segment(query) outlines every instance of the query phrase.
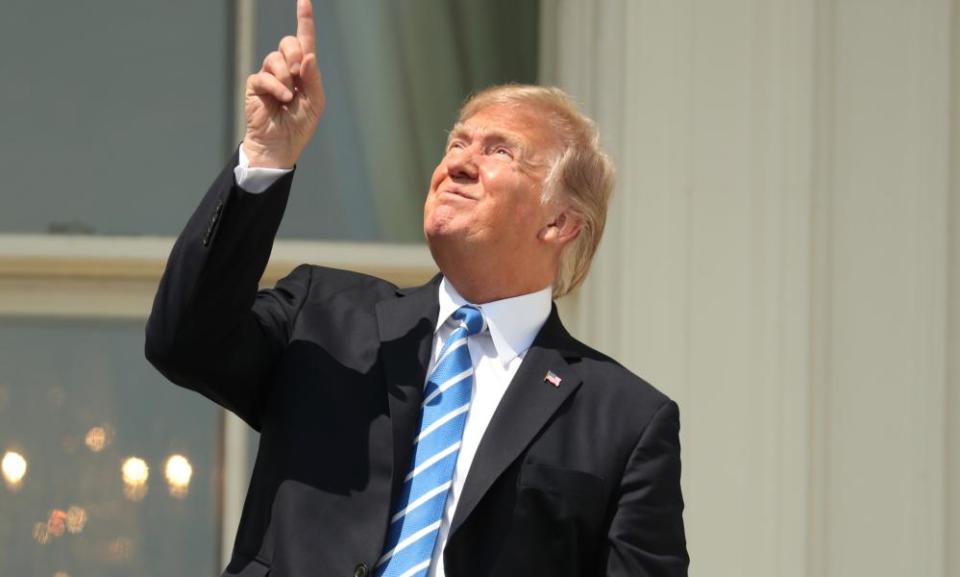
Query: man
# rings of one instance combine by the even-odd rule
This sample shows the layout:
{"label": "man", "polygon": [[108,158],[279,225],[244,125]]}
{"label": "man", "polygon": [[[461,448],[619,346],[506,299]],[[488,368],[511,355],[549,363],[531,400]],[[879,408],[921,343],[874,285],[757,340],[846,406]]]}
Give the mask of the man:
{"label": "man", "polygon": [[423,287],[401,290],[377,278],[314,266],[300,266],[271,290],[256,291],[285,207],[295,165],[324,111],[325,99],[314,50],[314,26],[310,0],[298,0],[298,35],[285,37],[246,84],[247,131],[239,152],[212,186],[173,248],[147,328],[146,355],[172,381],[200,392],[239,415],[262,434],[259,451],[227,575],[448,577],[557,575],[686,576],[688,562],[683,531],[677,408],[672,401],[607,357],[576,341],[565,331],[551,302],[582,281],[602,232],[613,173],[590,124],[558,89],[516,86],[498,87],[477,94],[465,105],[431,181],[424,209],[424,233],[442,274]]}

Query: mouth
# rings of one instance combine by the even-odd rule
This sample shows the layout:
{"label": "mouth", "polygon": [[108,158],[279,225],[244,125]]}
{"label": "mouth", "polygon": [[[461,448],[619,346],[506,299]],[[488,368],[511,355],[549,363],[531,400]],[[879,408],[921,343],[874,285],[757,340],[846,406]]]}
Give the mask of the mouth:
{"label": "mouth", "polygon": [[447,195],[451,195],[470,200],[476,200],[475,197],[459,189],[454,188],[452,189],[445,189],[441,190],[441,194]]}

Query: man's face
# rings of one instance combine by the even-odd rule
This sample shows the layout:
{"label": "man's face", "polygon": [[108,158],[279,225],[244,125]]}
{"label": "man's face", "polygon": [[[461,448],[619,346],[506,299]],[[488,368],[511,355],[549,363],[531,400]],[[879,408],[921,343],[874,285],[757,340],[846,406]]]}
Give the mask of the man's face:
{"label": "man's face", "polygon": [[558,149],[559,144],[553,130],[533,111],[521,107],[491,106],[480,111],[462,123],[458,123],[451,132],[445,154],[433,173],[424,209],[424,232],[432,248],[445,241],[464,242],[508,259],[528,254],[536,246],[538,233],[549,220],[549,210],[541,201],[542,184],[547,172],[550,155]]}

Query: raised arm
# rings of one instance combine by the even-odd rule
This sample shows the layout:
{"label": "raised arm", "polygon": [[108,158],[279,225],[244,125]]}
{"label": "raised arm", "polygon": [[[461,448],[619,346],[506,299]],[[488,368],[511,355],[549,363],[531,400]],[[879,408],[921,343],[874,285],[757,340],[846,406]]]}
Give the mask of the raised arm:
{"label": "raised arm", "polygon": [[[273,241],[284,212],[292,178],[292,172],[280,178],[263,194],[251,194],[237,187],[233,169],[237,162],[237,154],[214,182],[178,238],[170,256],[146,327],[146,357],[173,382],[197,390],[258,428],[269,374],[288,341],[296,318],[310,288],[310,267],[300,267],[271,290],[258,292],[258,284],[269,259]],[[252,167],[292,168],[314,132],[326,102],[316,62],[313,14],[310,0],[297,1],[297,36],[288,36],[265,59],[261,70],[247,78],[245,98],[247,128],[243,146]]]}

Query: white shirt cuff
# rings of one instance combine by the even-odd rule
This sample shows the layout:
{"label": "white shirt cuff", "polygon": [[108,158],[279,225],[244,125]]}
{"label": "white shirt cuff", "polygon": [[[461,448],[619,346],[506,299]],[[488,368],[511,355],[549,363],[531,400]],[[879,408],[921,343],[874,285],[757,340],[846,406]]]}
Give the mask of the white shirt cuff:
{"label": "white shirt cuff", "polygon": [[241,144],[239,148],[239,160],[238,164],[234,169],[235,179],[238,187],[249,193],[258,194],[263,192],[284,175],[292,171],[292,169],[264,168],[265,167],[250,167],[248,159]]}

